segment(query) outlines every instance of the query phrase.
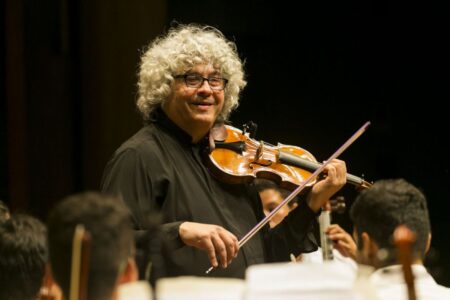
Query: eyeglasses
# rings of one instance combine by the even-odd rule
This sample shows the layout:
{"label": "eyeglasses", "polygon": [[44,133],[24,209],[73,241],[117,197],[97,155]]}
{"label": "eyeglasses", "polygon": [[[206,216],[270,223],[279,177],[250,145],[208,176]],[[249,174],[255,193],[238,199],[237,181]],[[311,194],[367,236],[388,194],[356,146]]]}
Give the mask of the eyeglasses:
{"label": "eyeglasses", "polygon": [[176,78],[183,78],[187,87],[198,88],[202,86],[205,80],[206,81],[207,81],[209,85],[212,90],[223,90],[226,86],[228,80],[220,77],[214,77],[206,78],[197,74],[186,74],[182,75],[177,75],[173,77]]}

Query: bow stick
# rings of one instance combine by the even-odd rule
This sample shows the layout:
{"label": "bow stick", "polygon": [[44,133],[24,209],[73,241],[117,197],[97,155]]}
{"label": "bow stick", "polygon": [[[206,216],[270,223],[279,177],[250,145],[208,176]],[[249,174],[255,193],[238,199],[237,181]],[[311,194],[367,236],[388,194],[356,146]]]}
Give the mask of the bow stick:
{"label": "bow stick", "polygon": [[[258,233],[260,229],[264,227],[282,207],[292,201],[307,185],[319,175],[332,160],[337,158],[340,155],[358,138],[362,135],[370,124],[370,121],[368,121],[360,128],[341,146],[318,168],[288,196],[268,215],[263,219],[248,232],[238,243],[240,248],[257,233]],[[208,275],[214,268],[212,265],[206,272]]]}

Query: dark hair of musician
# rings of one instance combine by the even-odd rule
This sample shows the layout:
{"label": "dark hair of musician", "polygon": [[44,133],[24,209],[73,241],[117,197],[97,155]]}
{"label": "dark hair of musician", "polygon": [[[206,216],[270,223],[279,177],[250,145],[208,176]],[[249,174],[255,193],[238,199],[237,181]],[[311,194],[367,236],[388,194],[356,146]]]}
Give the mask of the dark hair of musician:
{"label": "dark hair of musician", "polygon": [[69,296],[70,285],[72,242],[75,229],[78,224],[82,224],[91,236],[87,293],[87,299],[110,299],[120,273],[126,265],[127,260],[132,253],[133,245],[133,235],[128,211],[119,199],[93,192],[87,192],[70,196],[62,200],[50,213],[48,224],[50,261],[55,280],[60,286],[65,297]]}
{"label": "dark hair of musician", "polygon": [[[290,193],[289,191],[278,186],[278,184],[271,180],[263,178],[256,178],[253,183],[257,191],[260,193],[266,190],[271,189],[275,190],[275,191],[279,192],[283,199],[285,199]],[[298,198],[296,198],[289,202],[288,206],[291,207],[296,203],[297,199]]]}
{"label": "dark hair of musician", "polygon": [[[361,233],[366,232],[377,244],[381,248],[393,251],[395,247],[392,236],[395,229],[398,225],[403,224],[416,233],[417,240],[413,247],[414,257],[423,259],[426,250],[430,228],[430,223],[425,195],[417,188],[403,179],[390,180],[381,180],[377,182],[369,189],[363,191],[359,194],[351,208],[350,215],[358,235],[358,241],[361,241]],[[361,248],[361,243],[358,243],[358,247]]]}
{"label": "dark hair of musician", "polygon": [[47,235],[45,226],[37,219],[31,216],[18,214],[13,216],[7,220],[0,224],[0,299],[5,300],[34,300],[37,296],[40,288],[42,284],[45,272],[45,265],[47,261]]}

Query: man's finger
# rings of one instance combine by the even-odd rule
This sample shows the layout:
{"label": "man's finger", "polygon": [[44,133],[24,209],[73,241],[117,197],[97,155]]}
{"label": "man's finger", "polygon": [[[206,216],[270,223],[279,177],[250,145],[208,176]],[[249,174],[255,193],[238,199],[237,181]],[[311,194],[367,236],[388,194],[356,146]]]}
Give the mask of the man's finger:
{"label": "man's finger", "polygon": [[206,250],[210,261],[212,266],[216,268],[217,266],[218,268],[218,262],[216,256],[216,252],[213,244],[211,240],[209,239],[208,239],[204,241],[205,246],[205,250]]}
{"label": "man's finger", "polygon": [[220,236],[220,235],[217,234],[212,236],[212,241],[214,245],[216,254],[220,255],[219,256],[220,262],[223,268],[226,268],[227,266],[228,259],[227,258],[227,250],[226,245]]}

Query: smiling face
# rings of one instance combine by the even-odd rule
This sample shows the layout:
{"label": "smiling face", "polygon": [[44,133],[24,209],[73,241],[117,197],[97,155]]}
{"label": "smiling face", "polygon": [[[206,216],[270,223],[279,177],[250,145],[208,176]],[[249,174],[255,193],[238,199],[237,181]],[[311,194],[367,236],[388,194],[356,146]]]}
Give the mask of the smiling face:
{"label": "smiling face", "polygon": [[[182,129],[191,135],[193,143],[199,141],[209,130],[213,125],[217,117],[223,108],[224,100],[224,90],[212,90],[207,81],[204,81],[201,86],[196,88],[187,86],[183,78],[176,78],[172,85],[172,91],[168,98],[162,107],[169,118]],[[197,74],[205,78],[218,77],[222,75],[210,65],[201,64],[195,66],[186,73],[189,74]]]}

